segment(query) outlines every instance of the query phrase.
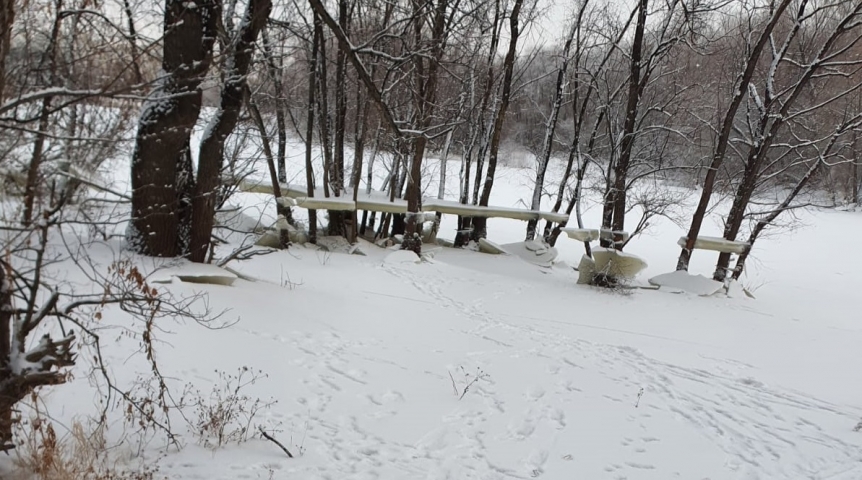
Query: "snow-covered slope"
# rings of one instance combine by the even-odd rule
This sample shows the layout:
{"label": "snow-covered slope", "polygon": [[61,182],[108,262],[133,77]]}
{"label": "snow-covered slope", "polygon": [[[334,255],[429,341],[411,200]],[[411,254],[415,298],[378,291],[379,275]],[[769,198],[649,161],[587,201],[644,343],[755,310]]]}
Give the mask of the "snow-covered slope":
{"label": "snow-covered slope", "polygon": [[[239,274],[230,286],[180,282],[158,285],[178,295],[208,294],[208,306],[234,325],[213,331],[192,323],[160,322],[158,360],[163,373],[180,387],[188,381],[205,391],[218,379],[217,370],[231,372],[245,365],[268,374],[245,390],[248,395],[277,401],[254,420],[270,428],[297,457],[289,460],[273,443],[258,439],[212,451],[196,446],[188,433],[184,451],[162,454],[156,441],[144,450],[149,458],[159,458],[159,476],[175,479],[505,479],[510,478],[667,480],[862,479],[862,434],[852,430],[862,416],[862,386],[858,383],[862,340],[858,293],[862,280],[862,251],[826,247],[824,240],[862,235],[862,214],[846,212],[801,214],[808,227],[758,243],[744,283],[754,291],[756,299],[639,289],[616,292],[576,285],[577,273],[562,262],[551,268],[531,265],[515,255],[487,255],[465,250],[441,249],[430,262],[396,261],[391,251],[363,243],[364,257],[299,248],[227,264]],[[634,239],[626,249],[650,262],[641,280],[673,269],[681,227],[657,220],[648,235]],[[69,384],[46,391],[43,399],[56,419],[66,422],[75,415],[98,414],[97,394],[84,374]],[[131,355],[138,347],[137,339],[118,334],[105,347],[114,374],[128,385],[147,367]],[[516,170],[502,169],[494,204],[515,206],[528,191]],[[524,223],[512,220],[489,221],[490,239],[498,243],[523,241]],[[563,237],[557,245],[561,260],[574,265],[582,254],[583,244]],[[709,275],[715,254],[696,252],[691,272]],[[119,255],[118,245],[107,243],[90,252],[107,263]],[[264,217],[272,213],[259,196],[247,195],[239,199]],[[445,216],[441,236],[454,231],[454,218]],[[123,435],[123,424],[114,424],[113,437]],[[596,221],[599,212],[587,210],[587,221]],[[714,233],[718,224],[708,224],[705,234]],[[106,321],[123,321],[106,313]]]}

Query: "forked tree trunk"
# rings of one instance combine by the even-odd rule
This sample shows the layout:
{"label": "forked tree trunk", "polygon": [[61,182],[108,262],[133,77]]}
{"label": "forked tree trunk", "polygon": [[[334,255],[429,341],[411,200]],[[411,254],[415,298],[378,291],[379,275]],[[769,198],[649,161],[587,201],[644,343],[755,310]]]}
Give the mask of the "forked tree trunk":
{"label": "forked tree trunk", "polygon": [[153,256],[172,257],[180,254],[179,196],[177,187],[184,149],[188,148],[190,135],[200,112],[202,95],[200,84],[209,68],[221,10],[219,0],[166,0],[164,19],[165,30],[163,45],[162,77],[142,108],[131,165],[132,217],[128,238],[130,247],[140,253]]}
{"label": "forked tree trunk", "polygon": [[731,136],[734,121],[738,110],[747,92],[764,48],[768,44],[773,30],[790,4],[793,0],[781,0],[774,10],[766,25],[745,59],[745,67],[738,77],[732,99],[724,114],[711,163],[707,172],[704,182],[701,197],[692,218],[685,245],[681,251],[676,268],[678,270],[688,270],[689,265],[694,246],[705,218],[707,209],[713,193],[718,171],[724,160]]}
{"label": "forked tree trunk", "polygon": [[[845,32],[856,25],[856,18],[862,9],[862,2],[856,4],[852,10],[843,17],[823,43],[812,61],[807,64],[802,74],[787,95],[777,112],[773,111],[768,107],[774,105],[771,93],[772,89],[767,87],[765,101],[766,109],[762,111],[758,131],[760,136],[750,148],[746,162],[742,180],[737,191],[725,224],[724,239],[734,241],[739,233],[749,204],[760,179],[762,168],[772,146],[777,139],[781,130],[786,123],[791,110],[804,91],[808,90],[810,82],[820,70],[827,59],[832,56],[832,48]],[[774,77],[776,65],[785,58],[790,42],[801,28],[807,2],[800,2],[794,25],[781,49],[777,51],[769,75]],[[717,281],[724,281],[728,273],[731,253],[722,252],[719,256],[713,278]]]}

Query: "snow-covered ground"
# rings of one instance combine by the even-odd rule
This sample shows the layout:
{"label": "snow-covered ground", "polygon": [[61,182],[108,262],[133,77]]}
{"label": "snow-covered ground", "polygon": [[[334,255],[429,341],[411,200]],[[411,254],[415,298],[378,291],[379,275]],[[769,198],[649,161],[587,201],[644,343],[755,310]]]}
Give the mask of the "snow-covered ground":
{"label": "snow-covered ground", "polygon": [[[274,444],[258,438],[212,451],[198,446],[189,434],[186,449],[159,457],[159,475],[174,479],[504,479],[508,478],[665,480],[862,479],[862,434],[852,430],[862,417],[860,285],[862,281],[862,251],[852,244],[862,233],[862,213],[821,211],[801,214],[801,228],[760,242],[743,282],[757,297],[699,296],[662,290],[634,290],[622,294],[575,284],[582,245],[562,236],[558,244],[561,262],[550,269],[532,265],[515,256],[496,256],[445,248],[428,263],[404,262],[404,254],[363,243],[364,256],[320,252],[299,247],[228,265],[242,275],[229,286],[179,282],[157,285],[181,296],[204,292],[213,311],[228,310],[223,319],[239,321],[227,328],[210,330],[191,322],[160,324],[159,364],[165,376],[209,390],[219,371],[233,372],[245,365],[269,375],[247,388],[248,395],[278,402],[259,414],[255,422],[278,430],[277,436],[297,457],[289,460]],[[650,262],[640,281],[673,270],[683,229],[663,219],[626,248]],[[94,413],[96,394],[83,374],[72,383],[46,391],[45,399],[56,419]],[[530,194],[527,171],[503,168],[491,203],[511,207]],[[128,360],[138,341],[120,336],[107,350],[117,377],[131,381],[146,365]],[[490,239],[501,244],[523,240],[525,223],[512,220],[490,220]],[[696,252],[691,272],[710,276],[714,252]],[[237,197],[251,215],[264,197],[250,194]],[[110,242],[94,254],[108,262],[120,247]],[[452,237],[454,218],[445,217],[440,237]],[[598,211],[586,211],[587,227],[597,227]],[[704,234],[719,233],[714,221]]]}

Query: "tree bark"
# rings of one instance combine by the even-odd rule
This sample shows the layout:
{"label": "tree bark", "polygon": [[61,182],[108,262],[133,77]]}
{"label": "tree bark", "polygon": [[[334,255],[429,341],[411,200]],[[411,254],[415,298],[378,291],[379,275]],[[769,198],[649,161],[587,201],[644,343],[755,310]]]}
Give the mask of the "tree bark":
{"label": "tree bark", "polygon": [[[315,119],[315,98],[317,90],[316,82],[317,78],[319,46],[322,41],[322,29],[320,16],[315,11],[311,55],[309,61],[307,115],[305,146],[305,162],[307,193],[309,198],[314,198],[314,176],[312,151]],[[315,244],[317,239],[317,210],[308,209],[308,235],[310,243]]]}
{"label": "tree bark", "polygon": [[252,62],[255,43],[260,32],[265,26],[272,7],[272,0],[250,0],[237,34],[235,43],[227,53],[223,75],[223,83],[219,110],[208,126],[199,149],[198,172],[192,203],[192,214],[189,249],[189,259],[194,262],[203,263],[211,243],[211,236],[214,223],[215,205],[224,155],[224,145],[227,138],[233,131],[238,121],[246,85],[246,78]]}
{"label": "tree bark", "polygon": [[198,117],[201,107],[201,82],[211,63],[214,42],[217,36],[217,20],[221,14],[219,0],[166,0],[164,19],[165,29],[162,68],[164,75],[143,106],[131,165],[132,189],[132,219],[128,236],[130,247],[141,254],[171,258],[180,254],[179,229],[179,196],[177,190],[178,177],[184,149],[188,148],[189,137]]}
{"label": "tree bark", "polygon": [[6,63],[10,54],[11,46],[11,36],[15,18],[15,0],[0,0],[0,103],[5,99],[7,94],[6,89]]}

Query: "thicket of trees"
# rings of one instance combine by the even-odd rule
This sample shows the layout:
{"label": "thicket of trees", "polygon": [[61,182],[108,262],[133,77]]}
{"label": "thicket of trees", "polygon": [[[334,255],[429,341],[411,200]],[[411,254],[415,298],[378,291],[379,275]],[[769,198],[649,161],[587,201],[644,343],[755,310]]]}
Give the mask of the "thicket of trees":
{"label": "thicket of trees", "polygon": [[[28,350],[27,337],[47,318],[74,318],[74,311],[98,298],[57,292],[42,275],[51,233],[66,224],[109,239],[111,226],[128,222],[127,245],[145,255],[209,261],[215,256],[214,216],[246,172],[237,165],[238,138],[255,137],[277,200],[285,187],[288,138],[300,138],[307,146],[304,183],[309,196],[343,197],[370,190],[374,173],[385,172],[385,193],[407,202],[408,214],[329,211],[325,217],[310,211],[308,233],[313,242],[320,222],[330,235],[381,237],[403,234],[403,248],[421,250],[423,183],[429,156],[442,157],[441,179],[457,173],[445,170],[445,158],[460,159],[458,202],[487,207],[507,141],[521,145],[534,155],[535,181],[528,208],[538,209],[547,198],[553,211],[569,213],[581,227],[581,201],[588,190],[602,198],[602,246],[621,249],[656,216],[666,215],[680,201],[679,187],[699,187],[700,200],[687,223],[689,233],[676,268],[687,269],[705,218],[720,198],[728,201],[723,238],[752,245],[789,211],[812,204],[823,193],[835,204],[860,203],[862,1],[832,0],[575,0],[561,30],[539,45],[525,42],[523,32],[544,19],[538,0],[357,0],[280,2],[276,0],[129,0],[113,3],[70,0],[23,2],[4,0],[0,9],[0,170],[4,179],[0,305],[0,448],[10,439],[11,407],[36,386],[63,382],[57,370],[73,362],[71,333]],[[95,175],[106,158],[130,157],[131,197]],[[458,218],[457,245],[488,235],[485,218]],[[733,263],[730,254],[720,254],[713,278],[740,277],[751,248]],[[524,238],[555,242],[564,224],[528,222]],[[132,287],[109,301],[153,302]],[[214,107],[200,141],[192,141],[192,128],[204,121],[203,107]],[[277,209],[287,223],[295,223],[288,204],[279,201]],[[550,178],[547,169],[558,161],[562,178]],[[311,146],[321,147],[323,163],[314,162]],[[116,216],[103,216],[107,203]]]}

